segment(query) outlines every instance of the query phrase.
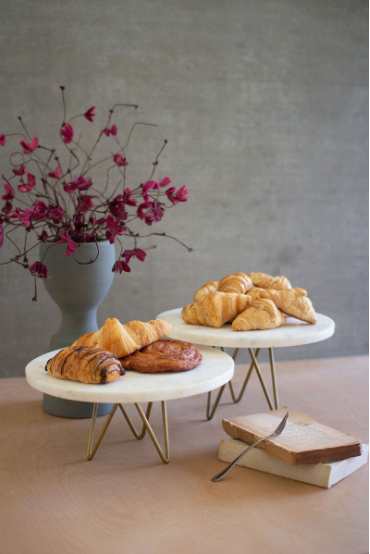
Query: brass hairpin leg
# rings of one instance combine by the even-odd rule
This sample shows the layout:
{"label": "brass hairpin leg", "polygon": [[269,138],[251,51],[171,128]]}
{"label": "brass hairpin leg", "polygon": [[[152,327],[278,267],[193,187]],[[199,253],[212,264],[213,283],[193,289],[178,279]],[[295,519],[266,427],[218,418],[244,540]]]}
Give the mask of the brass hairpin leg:
{"label": "brass hairpin leg", "polygon": [[[230,379],[229,384],[230,392],[234,403],[239,403],[242,398],[250,377],[254,366],[254,364],[253,359],[248,370],[246,377],[242,386],[238,397],[236,398],[233,387],[232,381]],[[234,353],[233,357],[234,363],[236,360],[239,349],[236,349]],[[260,352],[260,348],[257,348],[255,354],[255,358],[257,359]]]}
{"label": "brass hairpin leg", "polygon": [[279,409],[279,402],[277,386],[276,381],[275,367],[274,360],[273,349],[269,347],[269,353],[270,365],[272,382],[273,390],[274,397],[275,409]]}
{"label": "brass hairpin leg", "polygon": [[122,404],[114,404],[106,420],[102,430],[94,446],[93,446],[93,441],[98,405],[97,403],[94,404],[87,453],[87,459],[92,460],[116,411],[118,406],[119,406],[134,436],[139,440],[145,436],[147,430],[163,462],[168,463],[170,458],[169,455],[169,442],[168,425],[166,403],[162,401],[162,416],[165,445],[165,455],[163,452],[149,422],[149,419],[153,403],[149,402],[145,414],[139,403],[134,403],[143,422],[143,427],[141,433],[138,433],[136,429]]}
{"label": "brass hairpin leg", "polygon": [[210,407],[211,405],[211,396],[212,392],[210,391],[208,392],[207,401],[207,409],[206,414],[207,420],[211,420],[213,417],[218,405],[226,385],[223,385],[219,390],[215,401],[212,409],[212,411]]}
{"label": "brass hairpin leg", "polygon": [[268,404],[271,411],[274,409],[268,392],[263,378],[259,367],[255,356],[252,349],[248,348],[249,352],[253,362],[254,362],[254,366],[256,370],[259,379]]}

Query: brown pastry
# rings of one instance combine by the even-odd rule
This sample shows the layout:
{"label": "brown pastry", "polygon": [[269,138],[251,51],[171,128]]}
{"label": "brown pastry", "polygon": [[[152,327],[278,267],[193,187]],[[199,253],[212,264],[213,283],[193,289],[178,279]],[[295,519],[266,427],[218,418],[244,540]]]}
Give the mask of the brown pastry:
{"label": "brown pastry", "polygon": [[286,318],[276,306],[272,300],[262,298],[258,298],[237,317],[232,324],[232,329],[235,331],[259,330],[275,328],[285,324],[286,322]]}
{"label": "brown pastry", "polygon": [[111,318],[106,320],[103,327],[98,331],[94,333],[89,333],[81,337],[71,346],[90,346],[109,351],[119,358],[126,356],[136,351],[169,334],[172,329],[172,324],[161,320],[153,320],[146,323],[138,321],[132,321],[122,325],[116,318]]}
{"label": "brown pastry", "polygon": [[212,281],[205,283],[194,295],[194,300],[195,302],[199,300],[204,296],[216,291],[217,290],[218,282]]}
{"label": "brown pastry", "polygon": [[246,274],[242,273],[237,273],[223,277],[218,284],[217,291],[220,292],[241,294],[245,294],[251,289],[253,285],[251,280]]}
{"label": "brown pastry", "polygon": [[255,286],[261,288],[266,289],[270,289],[279,290],[288,289],[292,288],[290,282],[286,277],[282,276],[278,277],[274,277],[267,275],[263,273],[250,273],[249,276]]}
{"label": "brown pastry", "polygon": [[235,294],[229,293],[215,292],[203,297],[200,301],[185,306],[182,310],[182,318],[184,322],[191,324],[201,325],[219,328],[227,322],[233,319],[248,306],[251,300],[249,296],[242,294]]}
{"label": "brown pastry", "polygon": [[165,339],[161,339],[126,357],[120,359],[121,364],[125,369],[145,373],[176,372],[188,371],[198,366],[202,360],[202,356],[198,349],[193,344],[178,340]]}
{"label": "brown pastry", "polygon": [[250,296],[252,300],[253,301],[257,299],[262,291],[263,293],[266,289],[255,287],[248,291],[248,296]]}
{"label": "brown pastry", "polygon": [[72,346],[62,350],[47,362],[45,369],[51,375],[58,378],[94,384],[102,384],[114,381],[126,373],[118,359],[110,352],[95,348],[83,346]]}
{"label": "brown pastry", "polygon": [[260,298],[270,298],[275,304],[275,305],[285,313],[303,321],[313,324],[317,322],[315,311],[311,301],[307,296],[302,295],[302,290],[304,294],[306,292],[303,289],[294,289],[278,291],[274,290],[265,290],[260,293]]}

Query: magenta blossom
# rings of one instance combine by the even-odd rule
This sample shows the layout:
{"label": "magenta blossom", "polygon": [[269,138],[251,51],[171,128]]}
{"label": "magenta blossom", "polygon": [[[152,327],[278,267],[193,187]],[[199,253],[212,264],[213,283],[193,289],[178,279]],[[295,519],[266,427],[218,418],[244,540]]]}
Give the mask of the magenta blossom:
{"label": "magenta blossom", "polygon": [[18,143],[22,146],[24,154],[31,154],[38,146],[38,137],[34,137],[30,142],[31,143],[28,143],[24,140],[22,140]]}
{"label": "magenta blossom", "polygon": [[91,177],[87,182],[83,176],[77,177],[77,175],[75,175],[72,182],[63,184],[64,191],[70,194],[76,190],[78,189],[81,190],[85,190],[89,189],[92,185],[92,181]]}
{"label": "magenta blossom", "polygon": [[61,134],[63,138],[63,142],[66,144],[67,144],[71,143],[74,135],[74,131],[72,125],[70,124],[66,124],[61,130]]}
{"label": "magenta blossom", "polygon": [[125,258],[127,263],[128,263],[133,256],[134,256],[138,259],[143,262],[145,260],[146,256],[146,252],[141,249],[137,248],[133,250],[125,250],[121,256]]}
{"label": "magenta blossom", "polygon": [[91,177],[90,179],[86,181],[84,177],[84,176],[81,175],[78,179],[78,189],[81,190],[87,190],[91,187],[93,183]]}
{"label": "magenta blossom", "polygon": [[42,234],[38,235],[38,239],[42,242],[46,242],[47,238],[48,240],[48,235],[45,229],[40,233]]}
{"label": "magenta blossom", "polygon": [[11,212],[12,210],[12,203],[10,201],[6,201],[5,205],[3,206],[2,211],[5,214],[7,214]]}
{"label": "magenta blossom", "polygon": [[142,192],[141,194],[142,196],[146,195],[147,191],[150,190],[155,187],[157,183],[156,182],[151,180],[143,185],[142,186]]}
{"label": "magenta blossom", "polygon": [[68,242],[67,243],[66,254],[67,256],[74,253],[77,247],[77,246],[76,242],[71,239],[69,235],[68,231],[64,234],[59,234],[59,238],[58,243]]}
{"label": "magenta blossom", "polygon": [[33,214],[32,210],[25,208],[24,213],[20,212],[19,206],[14,209],[16,210],[11,209],[12,215],[8,217],[11,219],[20,219],[20,220],[26,227],[30,227],[31,225],[31,218]]}
{"label": "magenta blossom", "polygon": [[171,183],[171,179],[167,176],[166,176],[160,181],[158,181],[154,183],[153,189],[158,190],[166,186]]}
{"label": "magenta blossom", "polygon": [[145,221],[147,225],[151,226],[153,222],[156,222],[161,220],[164,214],[163,210],[162,210],[157,202],[145,202],[140,204],[138,208],[137,213],[140,219]]}
{"label": "magenta blossom", "polygon": [[61,176],[62,172],[61,168],[59,167],[57,167],[54,172],[49,172],[48,175],[49,177],[57,179]]}
{"label": "magenta blossom", "polygon": [[77,210],[83,213],[84,214],[90,210],[94,209],[94,204],[92,200],[92,197],[88,195],[84,195],[86,196],[80,196],[78,205]]}
{"label": "magenta blossom", "polygon": [[27,170],[25,165],[22,165],[18,168],[20,169],[13,169],[13,173],[16,175],[21,176],[25,174]]}
{"label": "magenta blossom", "polygon": [[132,192],[132,190],[128,187],[126,187],[125,192],[123,198],[124,203],[131,206],[135,206],[137,205],[137,201],[136,198],[132,197],[131,198]]}
{"label": "magenta blossom", "polygon": [[112,271],[113,272],[122,274],[122,271],[129,272],[131,271],[131,269],[127,263],[123,260],[117,260],[113,266]]}
{"label": "magenta blossom", "polygon": [[47,277],[47,267],[43,264],[41,262],[37,261],[29,268],[32,275],[37,277],[46,279]]}
{"label": "magenta blossom", "polygon": [[118,153],[114,155],[113,159],[116,164],[120,167],[127,166],[128,164],[126,158],[122,157],[122,153]]}
{"label": "magenta blossom", "polygon": [[32,190],[35,186],[36,184],[36,180],[35,176],[29,173],[27,173],[27,183],[24,183],[18,186],[18,190],[21,192],[28,192]]}
{"label": "magenta blossom", "polygon": [[123,200],[123,195],[119,195],[115,197],[110,205],[109,209],[113,216],[117,217],[122,220],[126,220],[127,218],[127,213],[125,210],[125,204]]}
{"label": "magenta blossom", "polygon": [[93,122],[96,115],[97,114],[93,111],[96,109],[96,106],[93,106],[87,110],[84,114],[84,116],[88,121]]}
{"label": "magenta blossom", "polygon": [[3,134],[1,134],[0,137],[0,146],[4,146],[6,142],[6,136]]}
{"label": "magenta blossom", "polygon": [[122,222],[118,219],[114,219],[112,215],[108,215],[106,221],[107,226],[109,230],[106,233],[106,237],[110,242],[112,245],[115,241],[115,237],[118,236],[122,235],[126,233],[126,228]]}
{"label": "magenta blossom", "polygon": [[5,183],[4,185],[5,191],[6,189],[6,194],[2,195],[1,198],[6,201],[10,201],[12,200],[14,196],[14,192],[12,188],[9,183]]}
{"label": "magenta blossom", "polygon": [[47,218],[52,220],[54,223],[58,223],[62,220],[64,212],[63,208],[51,205],[48,210],[47,214]]}
{"label": "magenta blossom", "polygon": [[167,189],[166,194],[168,198],[173,204],[177,204],[179,202],[187,202],[187,195],[189,194],[188,191],[185,186],[182,186],[176,193],[176,187],[171,187]]}
{"label": "magenta blossom", "polygon": [[42,219],[44,218],[47,212],[47,208],[46,204],[42,201],[38,199],[36,199],[33,210],[33,215],[34,213],[35,218]]}
{"label": "magenta blossom", "polygon": [[103,131],[107,137],[109,137],[107,136],[113,137],[117,136],[117,127],[114,123],[111,128],[105,128]]}

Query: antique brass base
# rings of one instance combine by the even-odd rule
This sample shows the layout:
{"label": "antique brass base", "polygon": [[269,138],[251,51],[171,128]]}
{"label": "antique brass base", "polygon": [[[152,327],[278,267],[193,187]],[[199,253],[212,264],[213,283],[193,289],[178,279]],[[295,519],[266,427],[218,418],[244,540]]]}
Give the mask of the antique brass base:
{"label": "antique brass base", "polygon": [[[269,355],[271,374],[275,408],[274,408],[260,369],[257,360],[260,351],[260,347],[254,352],[250,347],[249,350],[250,356],[252,361],[238,396],[235,395],[232,382],[228,382],[233,402],[236,403],[240,402],[245,390],[254,367],[256,370],[259,380],[267,401],[270,410],[278,409],[279,405],[278,394],[276,382],[275,366],[274,362],[273,349],[269,347]],[[212,420],[226,385],[225,383],[219,390],[211,410],[211,392],[208,393],[206,414],[207,420]],[[234,362],[235,362],[240,349],[236,348],[233,355]],[[220,347],[223,352],[225,347]]]}
{"label": "antique brass base", "polygon": [[157,439],[149,422],[149,419],[153,402],[148,403],[146,414],[142,409],[139,403],[135,403],[135,405],[143,422],[143,426],[140,434],[135,427],[122,404],[118,403],[114,404],[106,420],[102,430],[93,447],[94,430],[96,421],[98,406],[97,402],[94,404],[87,453],[87,459],[92,460],[95,454],[98,449],[106,431],[118,407],[119,407],[127,422],[134,436],[139,440],[143,439],[147,430],[161,459],[164,463],[168,463],[170,459],[169,454],[169,440],[166,401],[162,401],[162,414],[165,448],[165,454],[163,451]]}

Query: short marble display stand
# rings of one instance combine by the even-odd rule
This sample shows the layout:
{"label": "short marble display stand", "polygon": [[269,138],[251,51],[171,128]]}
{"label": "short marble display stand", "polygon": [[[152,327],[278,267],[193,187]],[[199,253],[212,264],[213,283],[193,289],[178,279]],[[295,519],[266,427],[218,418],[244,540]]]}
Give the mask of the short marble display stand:
{"label": "short marble display stand", "polygon": [[[30,362],[26,368],[26,377],[28,382],[33,388],[52,396],[69,400],[94,403],[87,454],[87,459],[92,460],[117,409],[119,407],[136,439],[143,439],[147,430],[163,463],[169,463],[169,444],[166,400],[170,400],[202,394],[223,386],[232,379],[234,371],[234,361],[228,354],[202,345],[199,349],[203,357],[201,364],[196,368],[187,372],[152,374],[145,374],[129,371],[123,376],[114,382],[103,385],[95,385],[54,378],[45,371],[45,363],[59,351],[57,350],[43,355]],[[164,453],[149,422],[152,405],[156,401],[161,401],[165,449]],[[114,403],[113,407],[94,446],[93,441],[97,411],[99,403]],[[137,432],[122,403],[131,403],[135,404],[143,424],[141,432]],[[145,414],[141,406],[141,402],[149,402]]]}
{"label": "short marble display stand", "polygon": [[[318,342],[329,338],[334,334],[335,324],[332,319],[322,314],[316,314],[318,322],[314,325],[303,322],[291,317],[287,317],[287,324],[275,329],[238,332],[232,331],[231,324],[227,324],[220,328],[216,328],[187,324],[182,320],[180,308],[160,313],[156,318],[171,322],[173,326],[170,338],[181,340],[201,345],[207,345],[220,348],[230,347],[235,348],[233,358],[235,362],[240,348],[248,348],[252,361],[239,394],[236,397],[231,380],[229,385],[233,402],[236,403],[240,401],[243,395],[254,366],[270,409],[278,409],[279,404],[274,361],[273,348],[296,346]],[[259,353],[262,348],[268,348],[269,354],[274,401],[273,405],[257,361]],[[225,388],[226,384],[220,388],[212,409],[211,408],[211,392],[208,393],[207,410],[207,420],[212,419]]]}

